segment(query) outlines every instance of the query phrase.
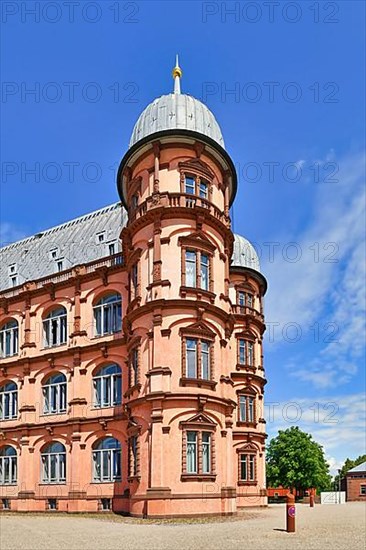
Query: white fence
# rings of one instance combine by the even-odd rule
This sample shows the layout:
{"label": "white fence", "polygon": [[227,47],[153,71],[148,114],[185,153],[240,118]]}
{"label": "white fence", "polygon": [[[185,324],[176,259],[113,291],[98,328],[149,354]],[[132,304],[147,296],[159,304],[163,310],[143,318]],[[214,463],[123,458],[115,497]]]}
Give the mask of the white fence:
{"label": "white fence", "polygon": [[321,495],[321,504],[345,504],[346,500],[346,493],[343,491],[335,491],[333,492],[321,492],[320,497]]}

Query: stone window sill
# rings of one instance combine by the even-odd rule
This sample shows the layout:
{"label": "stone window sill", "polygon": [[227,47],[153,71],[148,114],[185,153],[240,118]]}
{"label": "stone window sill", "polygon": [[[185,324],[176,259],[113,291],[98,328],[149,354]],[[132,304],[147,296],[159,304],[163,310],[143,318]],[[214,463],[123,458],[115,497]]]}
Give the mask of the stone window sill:
{"label": "stone window sill", "polygon": [[254,422],[237,421],[237,426],[242,427],[250,427],[254,428],[258,425],[256,424],[258,423]]}
{"label": "stone window sill", "polygon": [[216,296],[214,292],[200,288],[196,287],[192,287],[182,286],[180,288],[180,296],[185,298],[187,294],[190,295],[194,295],[199,301],[203,298],[209,299],[208,300],[212,303],[214,303]]}
{"label": "stone window sill", "polygon": [[216,474],[195,474],[183,473],[185,474],[181,474],[181,481],[201,481],[199,482],[206,481],[215,481],[216,479]]}
{"label": "stone window sill", "polygon": [[256,486],[257,484],[257,480],[249,481],[239,480],[238,483],[238,485],[243,486]]}
{"label": "stone window sill", "polygon": [[181,377],[179,381],[180,386],[190,386],[201,387],[213,390],[215,390],[217,383],[216,381],[210,380],[191,378],[185,377]]}

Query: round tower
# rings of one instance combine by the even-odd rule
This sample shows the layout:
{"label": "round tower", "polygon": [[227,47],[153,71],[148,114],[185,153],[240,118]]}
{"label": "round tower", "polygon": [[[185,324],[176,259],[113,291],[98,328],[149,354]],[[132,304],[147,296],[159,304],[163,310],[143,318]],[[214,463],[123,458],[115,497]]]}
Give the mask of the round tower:
{"label": "round tower", "polygon": [[213,114],[197,99],[181,93],[180,84],[182,72],[177,59],[173,72],[174,92],[156,99],[142,112],[133,130],[129,149],[121,161],[117,178],[118,191],[128,214],[128,222],[122,233],[123,251],[129,275],[129,302],[124,324],[127,341],[129,386],[124,395],[128,419],[130,510],[132,515],[158,516],[208,514],[234,514],[239,506],[267,504],[265,497],[263,391],[265,383],[262,352],[262,336],[265,329],[262,306],[266,286],[254,248],[242,237],[234,236],[231,230],[229,210],[236,194],[237,178],[233,162],[225,149],[221,130]]}

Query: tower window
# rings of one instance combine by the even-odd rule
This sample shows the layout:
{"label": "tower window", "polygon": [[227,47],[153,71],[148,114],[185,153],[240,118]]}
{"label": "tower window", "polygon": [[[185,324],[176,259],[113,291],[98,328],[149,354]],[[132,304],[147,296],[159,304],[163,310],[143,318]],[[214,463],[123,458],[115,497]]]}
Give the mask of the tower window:
{"label": "tower window", "polygon": [[239,453],[239,480],[245,482],[255,482],[256,474],[256,458],[254,454],[244,453]]}
{"label": "tower window", "polygon": [[184,193],[191,195],[195,195],[207,200],[208,198],[208,189],[209,185],[207,181],[202,178],[198,176],[193,176],[187,175],[184,179]]}
{"label": "tower window", "polygon": [[239,395],[239,421],[242,422],[255,423],[255,401],[254,397],[245,395]]}
{"label": "tower window", "polygon": [[211,379],[211,360],[212,344],[207,341],[195,338],[185,338],[185,363],[183,367],[184,374],[186,378],[209,380]]}
{"label": "tower window", "polygon": [[199,288],[206,290],[210,290],[210,277],[211,257],[208,255],[199,251],[191,250],[185,250],[185,280],[183,280],[183,286]]}
{"label": "tower window", "polygon": [[242,365],[246,365],[254,367],[254,343],[245,339],[240,338],[238,341],[238,363]]}

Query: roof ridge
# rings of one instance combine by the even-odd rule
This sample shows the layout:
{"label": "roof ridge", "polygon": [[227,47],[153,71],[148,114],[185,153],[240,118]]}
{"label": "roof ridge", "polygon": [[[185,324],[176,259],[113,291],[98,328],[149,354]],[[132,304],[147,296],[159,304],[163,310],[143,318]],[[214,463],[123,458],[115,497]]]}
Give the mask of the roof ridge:
{"label": "roof ridge", "polygon": [[122,211],[123,209],[122,203],[119,201],[101,208],[71,219],[61,224],[47,228],[29,236],[9,244],[2,247],[0,245],[0,252],[3,252],[20,245],[29,242],[37,237],[45,234],[49,234],[50,232],[64,228],[75,222],[79,223],[87,219],[91,216],[96,214],[99,215],[112,210],[120,206]]}

